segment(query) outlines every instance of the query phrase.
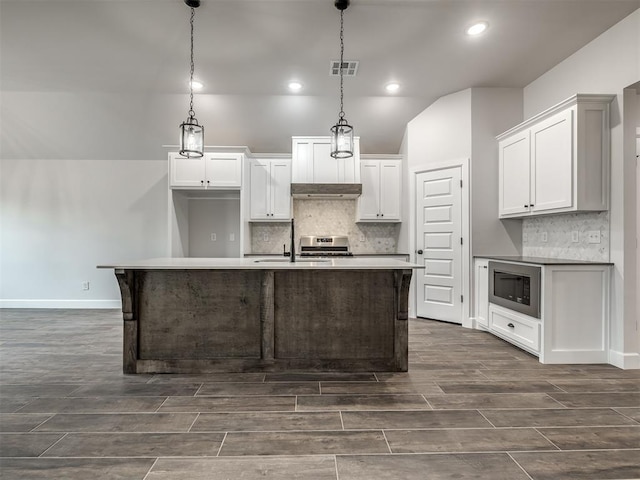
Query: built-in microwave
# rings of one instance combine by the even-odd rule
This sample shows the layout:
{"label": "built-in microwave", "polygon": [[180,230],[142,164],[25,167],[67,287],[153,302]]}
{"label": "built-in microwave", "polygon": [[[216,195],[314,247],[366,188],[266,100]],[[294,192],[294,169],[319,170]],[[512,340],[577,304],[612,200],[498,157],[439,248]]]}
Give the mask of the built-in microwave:
{"label": "built-in microwave", "polygon": [[489,261],[489,302],[511,309],[536,318],[540,318],[541,276],[541,268],[535,265],[517,264]]}

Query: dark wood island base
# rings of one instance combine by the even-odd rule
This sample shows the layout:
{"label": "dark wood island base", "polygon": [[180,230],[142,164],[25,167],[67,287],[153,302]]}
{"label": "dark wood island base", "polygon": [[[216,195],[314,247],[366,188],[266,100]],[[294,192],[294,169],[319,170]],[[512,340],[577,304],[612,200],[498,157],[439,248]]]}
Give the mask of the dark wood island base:
{"label": "dark wood island base", "polygon": [[412,268],[354,269],[297,269],[293,266],[287,269],[171,269],[115,268],[121,294],[124,326],[123,373],[198,373],[276,371],[408,371],[408,301]]}

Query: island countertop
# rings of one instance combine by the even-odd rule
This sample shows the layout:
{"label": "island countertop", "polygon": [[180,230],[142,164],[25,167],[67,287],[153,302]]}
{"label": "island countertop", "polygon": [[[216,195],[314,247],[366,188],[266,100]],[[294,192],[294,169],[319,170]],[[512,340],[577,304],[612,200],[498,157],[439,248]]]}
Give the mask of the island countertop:
{"label": "island countertop", "polygon": [[425,268],[424,266],[395,259],[370,257],[328,258],[317,258],[313,259],[296,257],[296,262],[290,262],[288,258],[270,257],[266,256],[262,258],[171,258],[157,258],[142,260],[117,262],[98,265],[98,268],[107,268],[131,270],[318,270],[382,270],[415,269]]}

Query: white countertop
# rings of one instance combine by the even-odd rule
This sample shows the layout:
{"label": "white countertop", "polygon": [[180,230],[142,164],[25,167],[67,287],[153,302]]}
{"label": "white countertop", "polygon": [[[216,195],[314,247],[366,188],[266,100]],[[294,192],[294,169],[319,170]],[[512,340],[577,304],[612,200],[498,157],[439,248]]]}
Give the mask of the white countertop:
{"label": "white countertop", "polygon": [[250,258],[158,258],[136,261],[117,262],[98,265],[97,268],[155,270],[178,269],[218,269],[259,270],[296,270],[319,269],[352,270],[383,269],[415,269],[424,268],[424,266],[395,259],[369,257],[317,259],[300,259],[296,258],[296,262],[290,262],[288,258],[268,257],[260,258],[254,257]]}

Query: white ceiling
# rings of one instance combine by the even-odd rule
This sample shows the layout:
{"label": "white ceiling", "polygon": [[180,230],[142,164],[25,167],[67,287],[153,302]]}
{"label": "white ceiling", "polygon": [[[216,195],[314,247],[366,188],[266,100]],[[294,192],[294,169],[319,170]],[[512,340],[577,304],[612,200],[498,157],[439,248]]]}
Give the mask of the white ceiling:
{"label": "white ceiling", "polygon": [[[345,59],[360,60],[358,77],[345,79],[345,113],[361,140],[365,153],[397,153],[406,123],[440,96],[471,87],[523,87],[639,7],[640,0],[353,0],[345,15]],[[208,131],[207,144],[245,144],[255,151],[290,151],[290,135],[325,135],[338,116],[338,78],[329,76],[329,61],[339,58],[339,13],[331,0],[204,0],[196,11],[195,38],[196,75],[206,86],[195,98],[195,112]],[[180,0],[0,0],[1,90],[7,91],[68,92],[180,95],[186,118],[189,64],[189,8]],[[478,19],[489,21],[490,29],[476,39],[463,35],[464,27]],[[392,79],[401,82],[401,92],[389,96],[382,87]],[[293,78],[305,84],[301,93],[290,94],[285,86]],[[176,124],[183,119],[167,118],[167,123]]]}

